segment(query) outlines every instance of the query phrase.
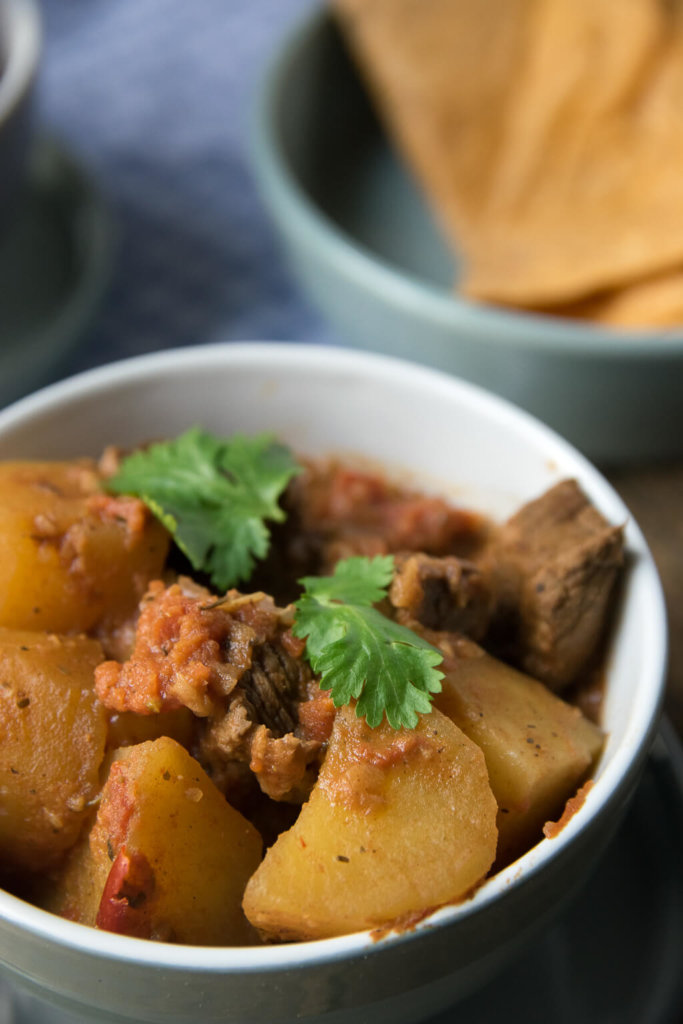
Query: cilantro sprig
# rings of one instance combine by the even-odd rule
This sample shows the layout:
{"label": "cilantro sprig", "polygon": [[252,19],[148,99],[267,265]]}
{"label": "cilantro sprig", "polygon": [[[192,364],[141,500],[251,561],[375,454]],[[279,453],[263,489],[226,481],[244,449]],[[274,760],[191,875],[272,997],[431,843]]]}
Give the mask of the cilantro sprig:
{"label": "cilantro sprig", "polygon": [[[289,450],[268,434],[219,438],[195,426],[173,440],[153,444],[126,457],[106,485],[110,492],[138,496],[164,524],[196,570],[208,573],[214,585],[223,591],[250,577],[257,560],[267,556],[270,540],[269,522],[281,522],[286,517],[278,502],[288,483],[300,468]],[[353,557],[340,561],[331,576],[302,578],[303,594],[295,605],[294,635],[306,640],[306,655],[324,688],[329,688],[336,707],[356,700],[356,713],[374,728],[385,718],[393,728],[416,726],[419,714],[430,711],[432,694],[441,690],[441,653],[416,633],[381,614],[375,606],[385,598],[394,570],[394,559],[391,555],[373,558]]]}
{"label": "cilantro sprig", "polygon": [[196,426],[175,439],[151,445],[126,457],[115,475],[107,481],[107,488],[116,493],[140,497],[168,529],[195,569],[209,574],[214,585],[223,591],[249,577],[258,559],[265,558],[271,538],[266,521],[279,522],[285,518],[278,501],[288,482],[299,468],[290,451],[267,433],[249,437],[238,434],[222,440]]}
{"label": "cilantro sprig", "polygon": [[440,691],[443,673],[435,667],[442,661],[442,653],[411,630],[383,616],[374,606],[385,597],[393,575],[394,559],[389,555],[372,558],[352,557],[339,561],[331,577],[305,577],[300,581],[305,591],[295,605],[294,635],[306,640],[306,655],[314,671],[321,676],[321,686],[330,689],[335,707],[357,699],[356,714],[374,728],[386,717],[392,728],[415,727],[419,713],[427,713],[431,707],[431,694]]}

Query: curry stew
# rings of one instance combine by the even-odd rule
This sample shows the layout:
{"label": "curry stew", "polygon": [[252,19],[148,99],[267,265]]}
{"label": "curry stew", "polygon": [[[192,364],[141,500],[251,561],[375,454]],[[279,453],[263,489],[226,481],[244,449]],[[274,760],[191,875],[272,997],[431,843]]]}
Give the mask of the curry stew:
{"label": "curry stew", "polygon": [[[573,481],[562,481],[501,524],[344,463],[306,461],[281,498],[287,519],[272,528],[271,550],[246,586],[218,595],[185,561],[164,528],[138,498],[109,495],[102,486],[118,457],[109,451],[99,461],[0,464],[0,860],[4,887],[46,909],[91,926],[133,936],[192,944],[235,945],[320,938],[414,921],[437,906],[465,899],[483,880],[533,846],[592,772],[604,741],[601,728],[578,708],[577,687],[593,679],[623,558],[623,532],[605,521]],[[293,633],[293,605],[301,576],[329,573],[342,557],[393,553],[395,573],[379,611],[429,640],[442,654],[443,687],[415,729],[371,728],[348,705],[336,708],[306,659],[305,642]]]}

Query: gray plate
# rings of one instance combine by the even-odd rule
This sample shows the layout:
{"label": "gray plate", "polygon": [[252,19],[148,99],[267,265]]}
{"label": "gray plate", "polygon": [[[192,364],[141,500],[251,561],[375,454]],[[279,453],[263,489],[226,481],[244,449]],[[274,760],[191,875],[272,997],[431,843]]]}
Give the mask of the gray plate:
{"label": "gray plate", "polygon": [[62,148],[51,142],[41,141],[34,152],[29,180],[19,207],[0,238],[0,406],[34,389],[54,376],[60,363],[78,342],[100,299],[108,276],[110,240],[109,224],[100,198],[78,166]]}

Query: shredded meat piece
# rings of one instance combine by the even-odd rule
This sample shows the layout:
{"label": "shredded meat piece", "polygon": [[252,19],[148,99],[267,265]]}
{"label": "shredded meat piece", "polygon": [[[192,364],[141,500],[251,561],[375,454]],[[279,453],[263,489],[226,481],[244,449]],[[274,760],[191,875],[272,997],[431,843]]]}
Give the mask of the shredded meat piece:
{"label": "shredded meat piece", "polygon": [[460,545],[467,548],[483,528],[483,519],[471,512],[453,507],[440,497],[419,494],[394,484],[384,477],[332,462],[311,467],[291,483],[295,493],[299,490],[305,509],[304,524],[321,530],[326,535],[329,548],[327,564],[352,553],[362,554],[416,550],[439,554],[455,551]]}
{"label": "shredded meat piece", "polygon": [[314,783],[318,765],[315,765],[315,771],[309,771],[312,755],[318,753],[319,745],[309,741],[303,741],[290,732],[279,738],[272,738],[264,726],[258,726],[255,730],[250,749],[250,768],[257,778],[262,790],[276,800],[286,799],[292,802],[301,803],[308,797]]}
{"label": "shredded meat piece", "polygon": [[383,476],[331,461],[307,463],[303,472],[290,483],[287,494],[287,504],[298,520],[300,533],[317,539],[318,554],[324,569],[329,569],[339,558],[354,554],[370,555],[409,550],[436,554],[457,553],[466,554],[480,545],[485,531],[485,519],[470,511],[454,507],[439,497],[420,494],[394,484]]}
{"label": "shredded meat piece", "polygon": [[388,595],[397,620],[407,625],[413,619],[432,629],[466,634],[473,639],[481,639],[488,629],[493,608],[493,595],[487,577],[480,567],[469,561],[452,556],[437,557],[421,553],[404,552],[397,555],[395,560],[396,570]]}
{"label": "shredded meat piece", "polygon": [[308,664],[302,660],[303,644],[291,634],[291,610],[277,608],[271,598],[259,593],[244,596],[233,590],[221,599],[188,579],[183,578],[168,587],[156,580],[150,587],[141,607],[132,655],[126,662],[105,661],[96,670],[96,692],[110,710],[152,714],[185,706],[205,722],[198,741],[197,757],[225,793],[248,790],[248,772],[255,776],[262,790],[275,799],[304,800],[314,782],[314,771],[329,734],[322,735],[319,716],[307,716],[314,728],[299,722],[299,706],[315,697],[318,689]]}
{"label": "shredded meat piece", "polygon": [[297,725],[296,704],[301,698],[301,686],[303,679],[303,663],[294,659],[282,648],[266,642],[254,652],[251,668],[242,676],[241,685],[253,720],[262,722],[276,736],[282,736],[286,733],[293,732]]}
{"label": "shredded meat piece", "polygon": [[[224,792],[233,794],[248,792],[248,783],[244,771],[246,766],[256,779],[261,790],[273,799],[301,803],[309,796],[332,729],[335,710],[329,695],[320,690],[315,679],[303,672],[295,689],[289,693],[292,699],[288,711],[281,712],[274,731],[260,720],[253,704],[254,689],[250,680],[245,687],[241,681],[231,698],[229,707],[224,714],[208,721],[199,745],[199,758],[216,783]],[[284,729],[285,719],[290,719],[291,729]],[[272,684],[267,683],[270,699]]]}
{"label": "shredded meat piece", "polygon": [[[96,691],[101,701],[112,710],[150,714],[185,706],[202,718],[219,711],[221,697],[229,694],[250,662],[252,633],[245,624],[233,618],[223,605],[216,603],[210,593],[187,579],[167,587],[160,581],[152,582],[142,602],[133,652],[129,660],[123,663],[107,661],[97,667],[95,682]],[[232,641],[224,651],[225,638],[232,633]]]}

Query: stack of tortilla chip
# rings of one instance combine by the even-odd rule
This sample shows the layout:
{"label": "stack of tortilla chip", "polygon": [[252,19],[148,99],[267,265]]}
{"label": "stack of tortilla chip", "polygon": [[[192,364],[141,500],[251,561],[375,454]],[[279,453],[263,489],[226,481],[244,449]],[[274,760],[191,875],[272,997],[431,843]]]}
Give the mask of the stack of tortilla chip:
{"label": "stack of tortilla chip", "polygon": [[465,265],[459,288],[472,299],[631,326],[683,324],[683,0],[331,0],[343,31],[370,87],[387,130],[415,174]]}

